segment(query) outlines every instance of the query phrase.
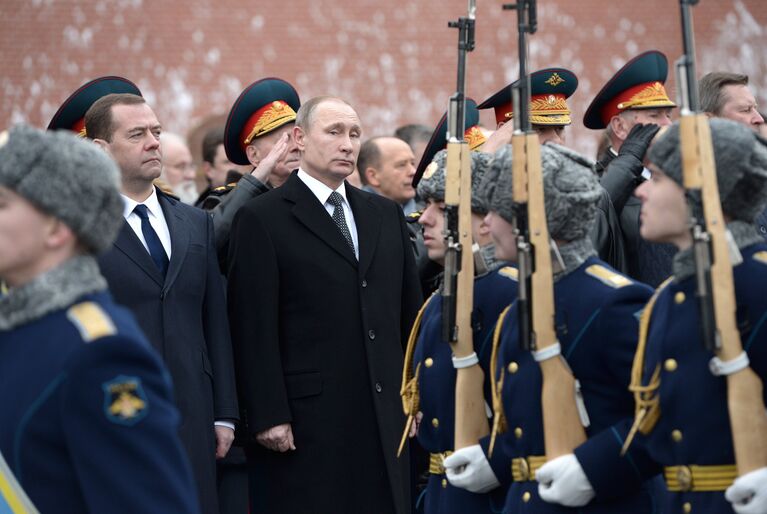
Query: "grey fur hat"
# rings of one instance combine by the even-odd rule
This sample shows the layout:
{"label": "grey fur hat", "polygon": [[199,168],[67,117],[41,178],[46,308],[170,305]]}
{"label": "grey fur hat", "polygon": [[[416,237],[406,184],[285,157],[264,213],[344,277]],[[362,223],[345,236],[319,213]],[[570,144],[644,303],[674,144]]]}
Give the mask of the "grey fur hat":
{"label": "grey fur hat", "polygon": [[[444,201],[445,195],[445,171],[447,156],[447,150],[441,150],[434,157],[431,163],[426,169],[417,187],[418,197],[424,200],[431,199],[438,201]],[[485,215],[489,210],[486,198],[476,194],[485,174],[492,164],[493,155],[475,151],[471,153],[472,189],[471,210],[475,213]]]}
{"label": "grey fur hat", "polygon": [[[753,222],[764,209],[767,204],[767,142],[743,124],[720,118],[711,118],[710,124],[719,193],[723,212],[736,220]],[[649,160],[681,186],[683,182],[679,122],[675,122],[651,147],[648,154]]]}
{"label": "grey fur hat", "polygon": [[105,251],[112,243],[122,222],[123,202],[119,192],[119,169],[108,155],[91,142],[80,139],[73,133],[64,130],[44,132],[26,125],[19,125],[10,130],[6,144],[0,144],[0,184],[25,198],[42,211],[61,220],[76,233],[78,240],[94,253]]}
{"label": "grey fur hat", "polygon": [[[541,160],[548,228],[552,238],[564,241],[572,241],[586,237],[596,217],[596,203],[600,195],[598,180],[592,171],[591,161],[578,153],[559,145],[549,143],[541,146]],[[512,145],[506,145],[496,152],[493,162],[479,189],[479,194],[485,198],[491,210],[496,212],[509,222],[513,222],[512,181],[511,167],[512,163]]]}

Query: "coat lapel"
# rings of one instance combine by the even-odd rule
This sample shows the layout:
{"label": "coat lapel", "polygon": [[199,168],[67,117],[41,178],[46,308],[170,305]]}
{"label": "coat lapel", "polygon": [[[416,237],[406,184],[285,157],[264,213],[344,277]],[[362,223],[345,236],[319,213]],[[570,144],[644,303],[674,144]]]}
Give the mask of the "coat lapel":
{"label": "coat lapel", "polygon": [[163,194],[158,191],[158,196],[168,227],[171,238],[171,256],[165,280],[164,289],[167,290],[171,288],[181,269],[187,254],[190,238],[190,225],[183,212],[174,205],[173,201]]}
{"label": "coat lapel", "polygon": [[373,203],[370,196],[361,192],[347,183],[346,186],[347,197],[353,211],[357,230],[359,245],[359,254],[360,258],[359,269],[360,276],[364,276],[373,259],[379,237],[381,225],[381,219],[379,210]]}
{"label": "coat lapel", "polygon": [[292,211],[295,217],[325,243],[332,248],[351,264],[355,267],[359,266],[357,260],[341,232],[316,197],[294,172],[280,189],[287,200],[293,203]]}
{"label": "coat lapel", "polygon": [[153,280],[161,286],[163,285],[163,280],[161,274],[150,255],[126,220],[124,220],[122,226],[114,243],[115,248],[122,252]]}

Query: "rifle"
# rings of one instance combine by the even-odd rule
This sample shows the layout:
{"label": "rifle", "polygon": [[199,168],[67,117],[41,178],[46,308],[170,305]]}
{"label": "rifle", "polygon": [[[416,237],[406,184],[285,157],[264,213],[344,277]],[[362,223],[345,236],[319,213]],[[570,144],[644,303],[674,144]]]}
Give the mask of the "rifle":
{"label": "rifle", "polygon": [[736,264],[740,262],[740,252],[728,243],[726,224],[721,207],[710,129],[707,116],[700,111],[695,70],[694,39],[691,8],[699,0],[680,0],[684,55],[677,61],[676,66],[681,114],[680,135],[683,171],[683,182],[690,212],[696,275],[696,295],[699,304],[703,342],[706,349],[717,354],[710,366],[715,375],[726,374],[728,406],[735,457],[739,475],[767,466],[767,417],[764,410],[761,380],[748,365],[732,373],[720,373],[718,364],[735,361],[744,355],[736,318],[736,300],[733,280],[731,254],[736,257]]}
{"label": "rifle", "polygon": [[519,339],[522,350],[531,351],[540,366],[543,379],[541,397],[546,455],[548,460],[573,452],[574,448],[586,440],[586,436],[577,404],[578,384],[565,360],[560,354],[555,327],[554,293],[551,251],[552,246],[547,225],[538,135],[532,130],[529,115],[530,93],[530,79],[527,69],[527,34],[533,34],[537,28],[535,0],[519,0],[516,4],[504,5],[504,9],[517,9],[518,18],[520,82],[512,91],[515,130],[512,139],[512,192],[519,273],[517,312],[520,328]]}
{"label": "rifle", "polygon": [[473,445],[488,432],[482,387],[484,377],[481,368],[476,365],[471,318],[473,305],[474,268],[472,251],[471,208],[471,166],[470,149],[464,137],[466,100],[464,92],[465,86],[466,54],[474,49],[476,0],[468,0],[468,15],[448,23],[449,27],[459,29],[458,48],[457,89],[450,99],[447,117],[448,135],[445,186],[445,239],[446,245],[444,283],[442,295],[442,338],[451,344],[454,359],[466,359],[467,367],[458,368],[456,374],[455,450]]}

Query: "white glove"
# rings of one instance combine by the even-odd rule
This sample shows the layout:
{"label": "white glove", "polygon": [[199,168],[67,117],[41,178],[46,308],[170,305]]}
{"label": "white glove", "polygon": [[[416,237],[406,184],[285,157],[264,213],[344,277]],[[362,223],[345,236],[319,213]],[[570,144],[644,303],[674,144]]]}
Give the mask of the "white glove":
{"label": "white glove", "polygon": [[557,503],[567,507],[578,507],[585,506],[595,497],[595,493],[580,464],[574,454],[567,454],[548,462],[537,470],[536,479],[539,483],[538,489],[539,495],[543,500],[549,503]]}
{"label": "white glove", "polygon": [[767,467],[764,467],[748,473],[736,479],[733,484],[725,491],[725,498],[731,503],[734,510],[737,514],[763,514],[767,513]]}
{"label": "white glove", "polygon": [[499,486],[500,484],[479,444],[458,450],[444,460],[444,465],[448,481],[454,486],[475,493],[485,493]]}

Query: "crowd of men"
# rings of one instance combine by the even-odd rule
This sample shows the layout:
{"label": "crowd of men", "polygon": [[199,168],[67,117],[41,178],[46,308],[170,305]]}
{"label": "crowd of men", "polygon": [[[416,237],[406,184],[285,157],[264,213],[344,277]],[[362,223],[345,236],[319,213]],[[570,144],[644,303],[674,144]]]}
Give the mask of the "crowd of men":
{"label": "crowd of men", "polygon": [[[21,513],[25,495],[41,512],[328,513],[767,513],[767,466],[744,470],[737,466],[727,396],[728,375],[752,372],[761,386],[767,375],[767,139],[747,75],[711,72],[699,80],[702,110],[709,116],[719,195],[733,249],[737,324],[745,353],[739,363],[708,364],[716,354],[703,346],[676,105],[666,94],[667,58],[649,50],[624,64],[593,98],[582,122],[605,142],[593,160],[566,147],[566,127],[573,123],[567,101],[577,90],[578,78],[564,67],[531,72],[530,121],[539,141],[546,220],[557,264],[553,272],[557,357],[575,378],[579,442],[569,453],[547,460],[548,423],[542,406],[543,370],[554,357],[520,349],[513,178],[511,84],[481,102],[467,101],[464,137],[471,151],[471,231],[475,269],[472,332],[475,355],[456,359],[442,334],[442,268],[445,262],[446,115],[433,130],[421,124],[403,126],[392,135],[368,134],[354,107],[342,98],[324,95],[302,102],[294,86],[279,78],[262,79],[248,86],[233,104],[225,124],[204,134],[201,170],[208,187],[197,192],[192,154],[183,136],[167,132],[135,84],[121,77],[101,77],[83,85],[64,102],[45,131],[21,125],[0,134],[0,404],[4,413],[0,428],[0,487],[0,500]],[[456,407],[456,376],[468,367],[481,370],[484,438],[455,449],[456,426],[464,421]],[[496,127],[479,127],[479,110],[494,109]],[[752,451],[767,464],[767,432]],[[759,388],[760,408],[753,416],[767,418],[767,393]]]}

